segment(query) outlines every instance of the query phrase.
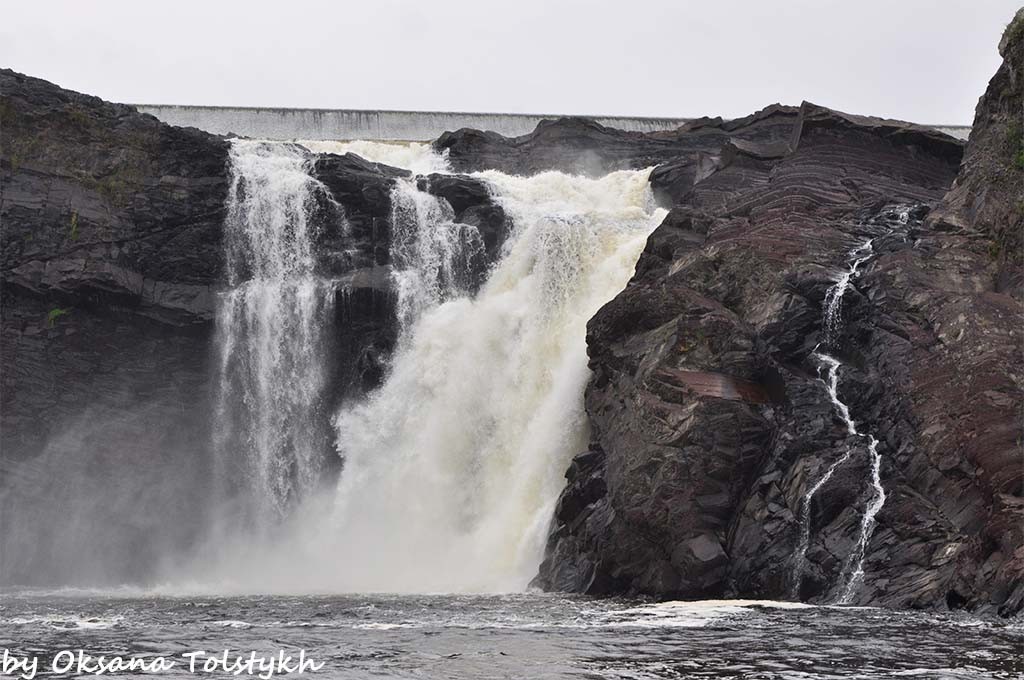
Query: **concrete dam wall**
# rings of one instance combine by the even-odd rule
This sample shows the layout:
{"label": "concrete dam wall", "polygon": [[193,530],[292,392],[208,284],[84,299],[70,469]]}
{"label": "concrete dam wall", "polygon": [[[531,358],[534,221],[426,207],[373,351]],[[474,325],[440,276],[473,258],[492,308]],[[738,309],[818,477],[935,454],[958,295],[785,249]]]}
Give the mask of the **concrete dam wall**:
{"label": "concrete dam wall", "polygon": [[[217,134],[233,133],[243,136],[268,139],[431,141],[446,131],[470,128],[494,131],[506,136],[519,136],[533,131],[539,121],[561,117],[556,115],[381,111],[359,110],[217,107],[166,105],[137,105],[138,109],[172,125],[196,127]],[[676,128],[688,120],[683,118],[594,117],[600,124],[624,130],[646,132]]]}
{"label": "concrete dam wall", "polygon": [[[170,124],[198,128],[216,134],[232,134],[255,138],[278,140],[302,139],[317,140],[432,141],[446,131],[468,128],[493,131],[509,137],[530,133],[541,120],[563,117],[558,114],[527,114],[428,112],[373,110],[265,108],[168,105],[137,105],[138,109]],[[629,131],[647,132],[674,129],[691,119],[686,118],[618,117],[587,116],[606,126]],[[966,139],[970,130],[970,126],[933,126],[955,137]]]}

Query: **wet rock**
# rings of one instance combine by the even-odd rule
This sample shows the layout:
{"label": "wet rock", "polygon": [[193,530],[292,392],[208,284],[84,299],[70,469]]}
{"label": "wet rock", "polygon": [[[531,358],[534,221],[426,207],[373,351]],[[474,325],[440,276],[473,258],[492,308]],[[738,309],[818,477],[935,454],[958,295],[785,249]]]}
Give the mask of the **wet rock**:
{"label": "wet rock", "polygon": [[792,107],[774,105],[745,118],[724,122],[720,119],[706,119],[683,126],[677,130],[651,133],[628,132],[605,127],[590,119],[573,117],[540,122],[533,132],[514,138],[507,138],[495,133],[466,129],[446,133],[433,143],[436,150],[447,153],[453,167],[461,173],[494,168],[510,174],[535,174],[549,169],[594,176],[614,170],[651,167],[677,158],[677,165],[660,170],[661,182],[677,191],[695,176],[701,176],[714,166],[724,146],[731,140],[761,145],[767,140],[785,140],[798,111]]}
{"label": "wet rock", "polygon": [[[641,592],[661,597],[789,597],[793,587],[810,600],[835,599],[870,496],[866,442],[848,436],[808,355],[821,339],[822,299],[837,273],[846,267],[847,252],[870,236],[887,233],[898,220],[885,205],[938,202],[955,175],[963,145],[931,130],[896,122],[848,115],[805,103],[785,127],[758,128],[763,116],[733,127],[717,148],[669,161],[651,174],[652,186],[675,206],[650,238],[629,287],[602,309],[588,325],[588,349],[593,377],[585,395],[595,449],[602,452],[602,462],[591,474],[602,475],[606,491],[572,519],[557,517],[538,584],[568,583],[585,592]],[[872,335],[857,322],[874,307],[869,296],[852,291],[844,309],[848,324],[841,344],[845,365],[840,394],[856,406],[855,418],[889,432],[878,415],[880,370],[862,348],[873,345]],[[868,584],[856,595],[864,601],[885,602],[902,588],[894,571],[871,571],[895,555],[879,551],[893,525],[910,526],[905,513],[932,518],[922,496],[906,491],[907,503],[895,503],[879,516],[879,527],[868,551]],[[803,498],[827,466],[850,450],[851,455],[810,506],[810,537],[803,574],[793,575]],[[902,472],[887,459],[885,473],[890,489],[903,487]],[[883,444],[889,459],[908,442],[895,436]],[[949,528],[932,517],[936,540],[947,540]],[[579,492],[580,484],[572,481],[562,499]],[[889,582],[885,593],[872,590],[879,579]]]}
{"label": "wet rock", "polygon": [[444,199],[450,204],[455,214],[456,221],[476,227],[484,241],[487,257],[489,263],[496,261],[510,228],[510,222],[501,206],[494,201],[490,191],[483,181],[466,175],[432,174],[418,179],[419,188]]}
{"label": "wet rock", "polygon": [[[603,458],[590,474],[602,475],[607,491],[586,508],[586,519],[556,522],[537,582],[551,588],[557,580],[586,564],[587,578],[562,578],[557,582],[579,592],[641,592],[661,597],[737,595],[829,601],[838,598],[851,568],[848,562],[870,497],[866,441],[847,435],[808,356],[821,340],[822,300],[851,248],[874,236],[875,254],[843,301],[843,331],[832,352],[841,358],[840,397],[849,404],[860,429],[877,437],[887,498],[865,551],[865,578],[853,589],[853,602],[897,607],[965,608],[1011,615],[1024,605],[1024,435],[1018,412],[1024,397],[1019,371],[1021,169],[1006,142],[1020,121],[1023,15],[1019,14],[1001,46],[1004,62],[979,104],[975,127],[961,168],[962,145],[952,138],[907,123],[844,114],[805,103],[788,133],[742,139],[742,127],[717,148],[668,161],[650,179],[661,200],[675,206],[651,236],[629,287],[596,315],[587,328],[592,377],[586,396],[595,451]],[[770,399],[731,402],[724,393],[678,379],[679,371],[701,371],[751,381]],[[801,573],[794,559],[807,489],[846,452],[850,456],[809,505],[809,543]],[[740,434],[723,446],[722,433],[727,428]],[[704,120],[693,128],[720,126]]]}

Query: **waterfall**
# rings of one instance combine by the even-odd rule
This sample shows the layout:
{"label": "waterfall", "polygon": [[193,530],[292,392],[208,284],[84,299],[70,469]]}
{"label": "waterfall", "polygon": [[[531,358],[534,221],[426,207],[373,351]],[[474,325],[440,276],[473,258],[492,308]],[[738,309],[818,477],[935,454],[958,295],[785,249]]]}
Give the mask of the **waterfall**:
{"label": "waterfall", "polygon": [[[799,599],[800,582],[806,565],[806,553],[809,546],[811,502],[819,490],[831,479],[834,474],[851,456],[852,449],[847,447],[846,451],[828,467],[823,475],[811,486],[802,499],[799,513],[800,535],[794,561],[791,595],[792,599]],[[829,397],[846,424],[848,433],[855,435],[856,431],[847,407],[838,397],[838,369],[841,363],[827,355],[815,353],[820,362],[827,367],[826,387]]]}
{"label": "waterfall", "polygon": [[244,494],[255,513],[282,516],[291,504],[318,484],[325,454],[330,452],[322,400],[326,380],[322,345],[330,324],[332,286],[317,276],[314,246],[316,201],[328,195],[311,173],[312,156],[295,145],[233,139],[230,151],[230,180],[225,227],[227,290],[220,295],[216,321],[220,364],[220,377],[215,439],[221,479],[234,480],[240,476]]}
{"label": "waterfall", "polygon": [[871,462],[871,472],[872,498],[862,516],[857,544],[853,552],[849,556],[844,566],[843,572],[846,576],[846,584],[838,603],[847,604],[852,601],[855,588],[864,577],[863,563],[867,546],[875,526],[875,517],[884,505],[886,498],[886,494],[880,478],[881,457],[877,450],[878,442],[873,435],[867,435],[868,441],[868,451]]}
{"label": "waterfall", "polygon": [[[220,448],[226,461],[240,452],[249,491],[278,516],[274,531],[253,537],[242,532],[195,569],[197,579],[218,578],[220,590],[288,592],[490,592],[522,590],[537,571],[567,464],[589,440],[582,396],[589,377],[585,341],[587,321],[626,285],[649,235],[666,214],[653,201],[646,171],[619,171],[594,180],[555,172],[517,178],[496,172],[477,173],[512,224],[496,261],[487,270],[483,240],[475,227],[457,222],[450,204],[426,191],[427,176],[396,180],[391,189],[391,262],[399,332],[383,383],[375,391],[325,414],[325,335],[330,332],[331,284],[316,275],[316,211],[324,190],[310,174],[311,155],[303,146],[235,141],[232,148],[232,178],[228,220],[229,290],[222,296],[219,317],[221,369]],[[446,166],[443,158],[390,145],[373,145],[370,160],[407,157],[429,170]],[[341,470],[335,489],[324,488],[322,445],[333,445]],[[321,436],[320,422],[334,428]]]}
{"label": "waterfall", "polygon": [[488,280],[475,296],[444,285],[449,240],[454,235],[448,213],[437,214],[427,244],[413,238],[398,263],[417,273],[409,285],[418,286],[419,311],[400,338],[387,380],[369,399],[343,408],[336,416],[337,447],[345,463],[337,494],[332,535],[340,559],[332,575],[345,590],[428,591],[497,591],[522,589],[533,575],[540,560],[553,507],[562,486],[562,474],[572,456],[586,447],[587,431],[582,392],[588,379],[585,334],[587,320],[627,284],[647,237],[665,213],[654,206],[645,171],[623,171],[596,180],[551,172],[523,179],[494,172],[481,173],[515,226]]}
{"label": "waterfall", "polygon": [[841,328],[842,301],[846,292],[851,286],[851,282],[858,272],[859,267],[873,255],[873,239],[869,239],[863,244],[850,252],[851,264],[848,270],[842,273],[836,282],[827,290],[824,302],[823,327],[823,343],[827,348],[836,342]]}
{"label": "waterfall", "polygon": [[[842,365],[839,360],[819,349],[823,344],[826,349],[837,344],[842,324],[841,317],[843,296],[851,287],[861,265],[872,257],[874,237],[849,252],[849,266],[826,292],[824,302],[822,342],[810,354],[825,371],[823,382],[832,405],[846,426],[847,434],[866,441],[871,468],[871,498],[862,516],[856,545],[846,560],[840,575],[841,585],[839,603],[849,603],[852,599],[855,587],[863,577],[863,563],[867,546],[874,529],[876,516],[887,498],[880,477],[881,457],[877,449],[878,443],[874,436],[859,432],[847,406],[838,396],[839,372]],[[853,450],[848,444],[845,452],[827,468],[822,476],[810,487],[801,500],[799,519],[800,531],[797,548],[794,557],[790,592],[793,598],[798,599],[800,586],[806,564],[806,553],[809,547],[811,510],[813,499],[817,493],[851,457]],[[910,214],[905,210],[900,213],[899,224],[906,224]]]}
{"label": "waterfall", "polygon": [[418,189],[416,178],[398,180],[391,192],[391,205],[392,239],[390,253],[397,293],[397,319],[402,333],[407,332],[422,312],[455,295],[465,294],[470,290],[475,269],[481,269],[484,256],[484,241],[475,227],[456,223],[454,213],[448,202]]}

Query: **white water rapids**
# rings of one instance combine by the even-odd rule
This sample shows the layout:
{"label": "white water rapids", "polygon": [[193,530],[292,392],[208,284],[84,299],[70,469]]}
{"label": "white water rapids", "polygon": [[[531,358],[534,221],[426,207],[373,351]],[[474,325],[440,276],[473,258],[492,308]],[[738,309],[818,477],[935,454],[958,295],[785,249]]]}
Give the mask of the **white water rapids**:
{"label": "white water rapids", "polygon": [[[582,394],[588,378],[585,335],[587,321],[628,282],[647,237],[665,214],[654,205],[645,171],[621,171],[595,180],[553,172],[526,178],[491,172],[479,173],[514,225],[485,283],[474,296],[461,283],[459,267],[482,246],[475,228],[457,224],[447,203],[416,189],[414,181],[398,181],[392,194],[395,239],[392,246],[401,333],[383,386],[335,414],[335,445],[344,465],[337,490],[328,494],[307,493],[304,502],[283,521],[271,547],[246,538],[234,541],[214,567],[205,566],[201,577],[231,581],[241,590],[268,592],[388,591],[393,592],[520,591],[535,573],[567,464],[588,442]],[[275,145],[281,156],[256,167],[248,164],[248,143],[235,142],[232,161],[247,183],[279,188],[281,194],[257,205],[258,194],[245,195],[246,229],[268,233],[242,241],[249,257],[274,247],[287,262],[241,285],[226,298],[222,318],[233,330],[223,332],[223,356],[242,358],[224,369],[240,371],[255,396],[245,395],[252,427],[247,454],[266,466],[259,483],[277,496],[303,478],[306,418],[312,418],[324,376],[315,369],[316,321],[324,311],[302,238],[301,205],[317,187],[293,146]],[[375,161],[412,164],[422,171],[444,169],[445,161],[426,150],[366,143],[357,149]],[[280,428],[285,441],[263,442],[264,428]],[[280,181],[259,182],[266,173],[281,173]],[[273,240],[284,224],[289,238]]]}

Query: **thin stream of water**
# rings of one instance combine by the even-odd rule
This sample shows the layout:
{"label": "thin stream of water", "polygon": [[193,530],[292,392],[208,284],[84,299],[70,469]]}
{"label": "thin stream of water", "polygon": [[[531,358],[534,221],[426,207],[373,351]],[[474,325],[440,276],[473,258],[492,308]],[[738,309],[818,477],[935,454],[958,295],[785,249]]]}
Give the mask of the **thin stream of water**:
{"label": "thin stream of water", "polygon": [[[864,575],[863,564],[868,543],[875,527],[875,518],[885,502],[886,496],[881,480],[881,457],[878,451],[878,442],[873,435],[859,432],[847,404],[840,399],[838,391],[841,362],[824,351],[818,351],[821,346],[828,348],[837,344],[842,327],[842,304],[845,294],[852,286],[861,266],[874,255],[873,241],[872,237],[850,252],[850,265],[827,290],[824,300],[822,341],[810,356],[818,362],[819,373],[824,366],[825,376],[822,380],[830,400],[845,426],[848,435],[866,441],[871,468],[871,497],[862,516],[856,545],[847,557],[841,570],[838,603],[850,603]],[[845,453],[829,465],[822,475],[807,491],[802,499],[799,516],[800,534],[793,561],[790,595],[799,600],[800,585],[806,565],[806,554],[809,547],[812,502],[817,493],[851,457],[854,449],[847,441]],[[904,211],[901,215],[901,222],[906,223],[908,214]]]}

